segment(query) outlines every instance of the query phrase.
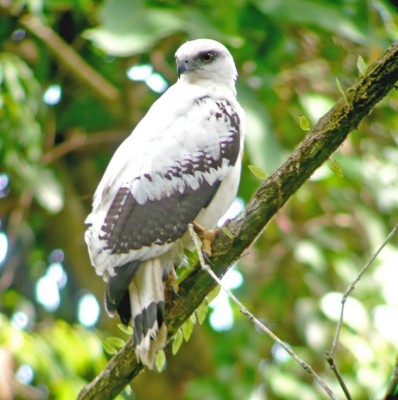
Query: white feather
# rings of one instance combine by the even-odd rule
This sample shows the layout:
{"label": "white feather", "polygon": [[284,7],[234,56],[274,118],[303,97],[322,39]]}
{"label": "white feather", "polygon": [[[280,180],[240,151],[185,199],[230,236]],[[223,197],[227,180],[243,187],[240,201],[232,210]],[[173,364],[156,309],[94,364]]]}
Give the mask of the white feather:
{"label": "white feather", "polygon": [[[132,315],[133,319],[138,315],[153,302],[164,302],[164,286],[162,276],[164,266],[159,259],[155,258],[147,261],[143,264],[130,284],[129,288],[131,308],[133,311]],[[136,353],[140,360],[146,365],[153,368],[154,357],[157,351],[164,347],[166,338],[165,325],[159,327],[156,320],[154,324],[140,342],[136,345]],[[164,328],[159,336],[158,332],[160,328]]]}

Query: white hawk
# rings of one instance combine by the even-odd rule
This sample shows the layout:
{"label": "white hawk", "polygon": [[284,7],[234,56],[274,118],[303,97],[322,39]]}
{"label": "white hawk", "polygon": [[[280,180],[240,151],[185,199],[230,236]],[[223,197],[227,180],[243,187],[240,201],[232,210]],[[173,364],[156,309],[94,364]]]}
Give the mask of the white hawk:
{"label": "white hawk", "polygon": [[232,56],[223,45],[213,40],[201,39],[186,42],[175,52],[179,79],[155,102],[141,121],[115,152],[94,195],[92,210],[85,222],[88,226],[85,236],[92,264],[107,283],[104,306],[111,317],[117,312],[126,326],[132,318],[136,354],[143,364],[153,369],[155,353],[165,345],[167,330],[164,320],[164,282],[167,276],[172,273],[183,248],[191,245],[187,230],[188,224],[193,222],[209,229],[214,228],[235,198],[239,184],[244,133],[243,128],[243,111],[236,99],[235,83],[237,72]]}

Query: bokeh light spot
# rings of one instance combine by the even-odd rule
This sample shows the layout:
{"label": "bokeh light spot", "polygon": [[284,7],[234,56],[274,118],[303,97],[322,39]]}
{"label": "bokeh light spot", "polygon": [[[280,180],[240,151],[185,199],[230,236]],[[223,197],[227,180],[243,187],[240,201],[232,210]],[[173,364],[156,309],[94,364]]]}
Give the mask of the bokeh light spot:
{"label": "bokeh light spot", "polygon": [[60,304],[60,299],[58,287],[57,282],[50,276],[46,275],[39,279],[36,285],[36,299],[46,310],[51,312],[56,310]]}
{"label": "bokeh light spot", "polygon": [[62,263],[64,260],[64,253],[62,249],[56,249],[52,251],[49,257],[50,264],[51,263]]}
{"label": "bokeh light spot", "polygon": [[146,81],[151,75],[153,71],[153,67],[152,66],[147,64],[142,64],[144,65],[138,65],[131,67],[127,70],[126,74],[128,78],[129,79],[133,81]]}
{"label": "bokeh light spot", "polygon": [[23,364],[18,369],[16,373],[16,377],[18,381],[25,385],[29,384],[33,381],[34,377],[34,372],[32,368],[29,365]]}
{"label": "bokeh light spot", "polygon": [[55,281],[59,289],[64,288],[67,282],[67,276],[63,267],[59,262],[53,262],[48,268],[46,275]]}
{"label": "bokeh light spot", "polygon": [[137,65],[129,68],[126,72],[128,79],[134,81],[145,82],[150,89],[156,93],[163,93],[168,87],[168,83],[160,73],[153,72],[153,67],[147,63],[142,65]]}
{"label": "bokeh light spot", "polygon": [[23,40],[26,36],[26,31],[23,29],[17,29],[12,33],[11,38],[14,41],[19,41]]}
{"label": "bokeh light spot", "polygon": [[58,104],[61,100],[62,96],[62,90],[61,86],[57,84],[52,84],[54,85],[50,85],[44,93],[43,97],[43,101],[47,104],[50,105],[54,105]]}
{"label": "bokeh light spot", "polygon": [[8,175],[4,173],[0,173],[0,198],[2,198],[6,197],[9,193],[10,189],[9,190],[9,185],[10,179]]}
{"label": "bokeh light spot", "polygon": [[28,315],[21,311],[17,311],[12,315],[11,320],[11,322],[12,326],[16,328],[21,330],[26,329],[29,323],[29,320]]}
{"label": "bokeh light spot", "polygon": [[0,267],[5,260],[7,255],[8,249],[8,239],[5,233],[1,232],[0,233]]}
{"label": "bokeh light spot", "polygon": [[86,293],[88,294],[83,295],[79,302],[78,307],[78,319],[81,324],[87,327],[91,327],[95,325],[98,320],[100,313],[100,308],[97,299],[90,293]]}
{"label": "bokeh light spot", "polygon": [[222,289],[215,299],[211,302],[210,306],[212,309],[209,320],[211,327],[216,331],[225,331],[229,330],[233,327],[234,321],[232,309],[229,300],[228,296]]}
{"label": "bokeh light spot", "polygon": [[[212,309],[209,320],[211,327],[216,331],[224,331],[229,330],[233,327],[234,323],[234,319],[233,312],[228,295],[225,291],[221,289],[220,293],[216,297],[210,304],[210,308]],[[236,266],[232,267],[223,278],[222,281],[224,287],[230,289],[234,289],[239,287],[243,284],[244,280],[242,274],[237,270]]]}
{"label": "bokeh light spot", "polygon": [[150,89],[156,93],[162,93],[168,88],[168,84],[166,80],[163,77],[163,76],[157,73],[153,73],[145,82]]}

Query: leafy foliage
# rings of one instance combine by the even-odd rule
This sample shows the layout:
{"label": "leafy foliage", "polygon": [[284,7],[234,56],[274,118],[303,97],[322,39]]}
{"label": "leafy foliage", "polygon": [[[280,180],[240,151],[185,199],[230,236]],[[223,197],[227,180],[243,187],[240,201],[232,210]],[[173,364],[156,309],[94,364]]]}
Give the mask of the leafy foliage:
{"label": "leafy foliage", "polygon": [[[18,1],[7,7],[0,2],[0,226],[0,243],[8,243],[7,256],[0,264],[0,349],[6,349],[14,361],[13,376],[51,398],[70,399],[106,365],[105,345],[111,353],[121,346],[132,330],[122,331],[102,313],[95,329],[80,326],[83,320],[77,315],[88,292],[102,299],[103,286],[90,267],[83,241],[83,220],[89,209],[91,196],[113,151],[159,95],[151,84],[158,79],[170,85],[176,80],[173,53],[187,38],[210,37],[223,42],[230,48],[239,69],[238,94],[246,112],[247,136],[240,197],[246,203],[262,179],[276,169],[316,121],[331,107],[346,87],[397,38],[397,9],[394,1],[259,0],[207,2],[106,0],[100,3],[89,0]],[[243,283],[236,286],[235,293],[245,305],[338,390],[338,386],[322,357],[330,348],[340,307],[340,296],[397,221],[398,207],[397,92],[382,102],[325,166],[321,167],[285,207],[235,268],[243,275]],[[207,298],[174,339],[173,355],[161,352],[155,363],[162,374],[144,374],[120,397],[146,399],[316,399],[321,395],[306,374],[276,345],[257,331],[225,298],[217,297],[217,304]],[[394,237],[356,289],[348,303],[336,361],[354,399],[380,398],[386,388],[396,352],[398,305],[396,295],[398,244]],[[108,85],[89,85],[94,73],[76,69],[68,60],[66,48],[90,66]],[[59,299],[50,306],[36,294],[43,283],[51,281]],[[130,81],[126,71],[136,66],[151,65],[151,71],[145,79]],[[62,52],[53,52],[51,35],[42,35],[38,26],[45,25],[61,38]],[[43,101],[53,85],[62,89],[58,99]],[[33,370],[31,379],[24,380],[16,373],[25,365]],[[229,325],[215,324],[228,314],[232,317]],[[180,269],[180,280],[190,272],[190,266]],[[187,253],[188,264],[193,265],[196,255]]]}

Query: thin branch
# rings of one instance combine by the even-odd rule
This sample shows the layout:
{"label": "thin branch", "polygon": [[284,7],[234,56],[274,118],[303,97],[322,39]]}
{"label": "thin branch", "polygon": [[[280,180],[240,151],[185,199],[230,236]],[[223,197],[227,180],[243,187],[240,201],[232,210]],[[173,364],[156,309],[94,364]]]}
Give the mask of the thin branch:
{"label": "thin branch", "polygon": [[239,308],[242,313],[250,320],[262,331],[268,335],[273,340],[281,346],[301,367],[315,379],[332,400],[337,400],[336,396],[326,383],[313,369],[313,368],[298,356],[289,345],[284,342],[254,316],[238,299],[229,289],[224,286],[222,282],[205,261],[201,248],[200,240],[194,229],[192,224],[189,224],[189,230],[197,251],[201,268],[207,272],[211,277],[227,294]]}
{"label": "thin branch", "polygon": [[[342,143],[350,132],[355,129],[380,100],[391,91],[398,80],[398,43],[394,43],[346,92],[348,106],[342,97],[336,104],[310,131],[284,164],[265,181],[255,193],[244,211],[236,218],[225,225],[232,235],[221,232],[213,242],[211,263],[217,276],[222,277],[230,267],[263,231],[268,222],[319,166],[323,164]],[[92,382],[82,389],[78,399],[112,399],[144,368],[136,361],[132,343],[130,340],[110,361],[104,371]],[[165,313],[169,336],[172,337],[187,318],[193,313],[216,284],[209,275],[198,267],[180,284],[178,296],[171,295],[166,304]]]}
{"label": "thin branch", "polygon": [[334,373],[345,395],[347,400],[352,400],[352,398],[348,388],[336,365],[334,359],[330,354],[328,351],[325,356],[325,358],[329,365],[331,369]]}
{"label": "thin branch", "polygon": [[396,224],[391,231],[385,240],[376,251],[361,270],[355,279],[347,288],[342,297],[341,302],[341,308],[340,315],[336,329],[335,335],[332,344],[330,351],[325,354],[325,358],[335,375],[338,380],[347,400],[351,400],[352,398],[348,389],[336,365],[334,358],[336,353],[344,318],[345,304],[349,296],[355,288],[356,285],[367,271],[378,256],[382,250],[396,232],[398,228],[398,224]]}
{"label": "thin branch", "polygon": [[341,308],[340,315],[337,326],[333,342],[330,350],[328,354],[331,358],[334,358],[337,348],[344,318],[345,304],[349,296],[355,288],[356,285],[367,271],[372,264],[376,259],[380,253],[398,229],[398,224],[396,224],[388,235],[384,242],[380,246],[377,250],[372,256],[361,270],[358,275],[355,279],[347,288],[342,297],[341,302]]}
{"label": "thin branch", "polygon": [[43,154],[41,162],[45,165],[51,164],[52,163],[70,152],[75,151],[85,146],[102,144],[103,143],[120,143],[127,135],[126,131],[120,130],[108,130],[87,134],[79,130],[71,130],[68,138],[58,145],[51,148]]}

